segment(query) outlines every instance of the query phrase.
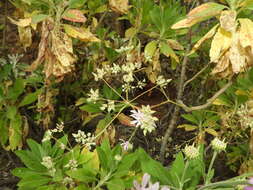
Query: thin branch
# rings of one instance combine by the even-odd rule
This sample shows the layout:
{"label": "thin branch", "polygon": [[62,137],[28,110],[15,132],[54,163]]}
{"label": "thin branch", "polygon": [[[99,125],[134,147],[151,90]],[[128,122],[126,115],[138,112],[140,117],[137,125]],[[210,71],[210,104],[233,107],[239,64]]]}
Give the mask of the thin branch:
{"label": "thin branch", "polygon": [[[167,146],[168,140],[172,133],[177,121],[180,108],[178,105],[176,105],[171,119],[168,127],[163,138],[161,147],[160,152],[160,160],[163,164],[164,160],[165,152]],[[183,88],[185,77],[186,70],[186,66],[188,61],[188,57],[187,55],[190,49],[190,42],[189,44],[186,51],[183,59],[183,63],[182,63],[180,79],[179,88],[177,95],[177,101],[180,101],[182,98],[184,88],[183,90]],[[191,32],[189,32],[189,36],[190,40],[188,41],[191,41]]]}
{"label": "thin branch", "polygon": [[178,102],[185,111],[190,112],[192,111],[204,109],[210,106],[215,100],[219,96],[227,90],[233,83],[234,82],[230,81],[218,91],[209,99],[208,99],[206,103],[202,105],[190,107],[186,106],[180,99]]}
{"label": "thin branch", "polygon": [[208,64],[197,73],[190,79],[185,82],[183,88],[184,88],[191,82],[197,78],[201,73],[205,71],[205,69],[207,69],[211,62],[208,63]]}

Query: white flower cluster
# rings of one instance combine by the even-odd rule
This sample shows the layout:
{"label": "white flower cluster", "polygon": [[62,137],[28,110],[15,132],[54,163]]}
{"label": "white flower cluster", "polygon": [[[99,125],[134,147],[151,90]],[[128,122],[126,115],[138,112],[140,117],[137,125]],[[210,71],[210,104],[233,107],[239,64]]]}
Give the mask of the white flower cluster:
{"label": "white flower cluster", "polygon": [[115,49],[116,52],[121,53],[131,50],[135,47],[133,46],[122,46],[118,49]]}
{"label": "white flower cluster", "polygon": [[62,184],[66,186],[67,187],[68,185],[70,189],[71,188],[72,189],[75,185],[75,183],[73,179],[69,177],[65,177],[62,182]]}
{"label": "white flower cluster", "polygon": [[78,166],[78,164],[76,160],[74,159],[70,159],[72,160],[69,160],[68,164],[63,167],[65,167],[71,170],[76,170]]}
{"label": "white flower cluster", "polygon": [[99,108],[103,111],[106,110],[109,112],[116,110],[115,109],[115,104],[113,100],[108,100],[108,103],[104,104],[101,104],[103,105]]}
{"label": "white flower cluster", "polygon": [[227,144],[228,143],[225,143],[223,139],[222,141],[220,140],[216,137],[216,138],[211,141],[211,144],[214,150],[221,151],[225,151]]}
{"label": "white flower cluster", "polygon": [[140,127],[143,131],[143,132],[145,136],[147,132],[152,132],[156,127],[155,121],[156,121],[159,119],[151,115],[156,111],[152,111],[149,105],[145,106],[142,105],[142,108],[139,110],[131,110],[131,113],[133,114],[129,115],[135,119],[136,120],[131,121],[131,125],[132,124],[136,125],[136,127]]}
{"label": "white flower cluster", "polygon": [[53,133],[62,132],[63,132],[64,127],[64,123],[62,122],[58,123],[60,124],[56,124],[56,128],[51,130],[47,130],[45,133],[44,138],[43,136],[42,142],[48,141],[51,140],[52,136],[53,138]]}
{"label": "white flower cluster", "polygon": [[[122,87],[123,87],[123,91],[128,91],[137,88],[142,88],[146,85],[145,82],[145,81],[138,82],[137,86],[134,86],[131,84],[130,83],[134,82],[135,78],[134,77],[134,71],[140,69],[142,65],[141,62],[131,63],[133,62],[127,62],[127,63],[120,66],[119,65],[114,63],[112,67],[111,67],[108,65],[107,65],[102,68],[98,68],[95,73],[94,71],[93,74],[96,82],[97,81],[102,79],[106,76],[104,75],[111,75],[109,76],[120,74],[122,75],[122,78],[124,83]],[[91,90],[89,94],[90,98],[89,100],[92,101],[97,98],[98,98],[98,92],[93,90]]]}
{"label": "white flower cluster", "polygon": [[193,145],[187,146],[189,145],[187,145],[184,150],[183,152],[184,152],[186,157],[189,159],[194,159],[198,157],[199,155],[199,148],[197,148]]}
{"label": "white flower cluster", "polygon": [[49,156],[44,156],[42,159],[42,160],[41,164],[47,168],[51,176],[53,176],[55,174],[56,170],[54,167],[54,164],[52,158]]}
{"label": "white flower cluster", "polygon": [[92,133],[87,133],[87,135],[82,131],[80,130],[79,129],[77,134],[72,133],[74,134],[72,134],[75,139],[76,142],[81,144],[85,146],[89,149],[91,149],[92,146],[96,145],[95,141],[95,137],[90,134]]}
{"label": "white flower cluster", "polygon": [[156,84],[162,88],[165,88],[166,86],[172,79],[165,79],[164,76],[161,75],[157,77]]}
{"label": "white flower cluster", "polygon": [[99,90],[97,89],[94,91],[92,88],[88,94],[89,98],[87,98],[87,101],[90,102],[96,103],[96,102],[99,98]]}

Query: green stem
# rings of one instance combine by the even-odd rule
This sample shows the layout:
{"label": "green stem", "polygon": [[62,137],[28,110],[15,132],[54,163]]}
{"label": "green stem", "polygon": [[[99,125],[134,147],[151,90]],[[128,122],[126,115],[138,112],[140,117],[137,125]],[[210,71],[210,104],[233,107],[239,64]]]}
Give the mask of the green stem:
{"label": "green stem", "polygon": [[180,182],[180,190],[183,190],[184,182],[185,178],[184,180],[185,176],[185,175],[189,165],[189,161],[187,159],[184,169]]}
{"label": "green stem", "polygon": [[198,190],[202,190],[206,189],[210,190],[216,187],[221,187],[219,186],[225,187],[223,186],[231,187],[231,186],[233,187],[237,185],[244,185],[248,184],[248,181],[246,180],[239,180],[235,181],[224,181],[208,184],[203,186],[197,189]]}
{"label": "green stem", "polygon": [[218,153],[218,151],[215,151],[214,153],[211,161],[208,169],[208,173],[207,173],[205,185],[209,184],[211,180],[209,176],[211,175],[211,171],[215,160]]}

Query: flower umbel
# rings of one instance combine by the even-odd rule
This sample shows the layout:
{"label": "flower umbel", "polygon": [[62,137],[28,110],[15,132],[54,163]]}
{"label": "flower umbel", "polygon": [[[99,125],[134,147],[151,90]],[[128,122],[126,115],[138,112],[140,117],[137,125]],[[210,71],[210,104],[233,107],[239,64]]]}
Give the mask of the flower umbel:
{"label": "flower umbel", "polygon": [[186,146],[183,152],[184,152],[186,157],[189,159],[194,159],[198,157],[199,155],[199,149],[194,146],[195,145],[189,145],[191,146],[186,145]]}
{"label": "flower umbel", "polygon": [[212,140],[211,144],[214,150],[221,151],[225,151],[227,144],[228,143],[225,143],[223,139],[222,141],[220,140],[216,137],[216,138]]}
{"label": "flower umbel", "polygon": [[91,102],[95,103],[99,98],[99,91],[97,88],[95,91],[92,89],[91,88],[90,93],[88,93],[89,98],[87,98],[88,103],[89,102]]}
{"label": "flower umbel", "polygon": [[129,115],[135,119],[130,123],[136,125],[136,127],[139,127],[144,130],[143,131],[143,132],[145,136],[147,132],[152,132],[156,127],[155,121],[156,121],[159,119],[151,115],[156,111],[152,111],[149,105],[145,106],[141,106],[143,107],[141,109],[136,111],[137,110],[131,110],[131,113],[133,114]]}
{"label": "flower umbel", "polygon": [[92,133],[87,133],[87,135],[82,131],[80,130],[79,129],[77,134],[72,133],[74,134],[72,134],[75,139],[76,142],[86,146],[89,149],[91,149],[92,146],[96,145],[95,141],[95,137],[90,134]]}

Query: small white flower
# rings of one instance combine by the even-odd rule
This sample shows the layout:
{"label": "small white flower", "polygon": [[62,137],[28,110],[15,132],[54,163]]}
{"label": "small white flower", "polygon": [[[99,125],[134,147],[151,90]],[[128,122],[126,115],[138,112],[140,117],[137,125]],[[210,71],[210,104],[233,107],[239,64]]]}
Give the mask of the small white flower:
{"label": "small white flower", "polygon": [[162,88],[166,86],[171,80],[172,79],[167,79],[167,80],[161,75],[157,77],[156,84],[160,86]]}
{"label": "small white flower", "polygon": [[44,156],[42,159],[42,160],[41,164],[47,168],[48,169],[50,169],[54,167],[53,161],[51,157],[49,156]]}
{"label": "small white flower", "polygon": [[78,164],[76,160],[74,159],[70,159],[72,160],[69,160],[68,164],[63,167],[65,167],[71,170],[76,170],[78,166]]}
{"label": "small white flower", "polygon": [[76,142],[81,144],[85,146],[89,149],[91,149],[92,146],[96,145],[95,142],[95,137],[90,134],[92,133],[87,133],[87,135],[82,131],[80,130],[79,129],[77,134],[72,133],[74,134],[72,134],[75,139]]}
{"label": "small white flower", "polygon": [[113,100],[108,100],[108,103],[106,104],[101,104],[103,105],[99,108],[103,111],[107,109],[108,112],[114,111],[115,109],[115,104]]}
{"label": "small white flower", "polygon": [[212,140],[211,144],[214,150],[221,151],[225,151],[227,144],[228,143],[225,143],[223,139],[222,141],[220,140],[216,137],[216,138]]}
{"label": "small white flower", "polygon": [[111,72],[114,74],[116,74],[120,72],[121,71],[121,67],[119,65],[115,64],[114,63],[112,69],[111,67]]}
{"label": "small white flower", "polygon": [[122,143],[120,144],[123,150],[125,151],[132,150],[133,146],[129,141],[125,141],[121,139]]}
{"label": "small white flower", "polygon": [[121,53],[131,50],[135,47],[133,46],[124,46],[126,47],[122,46],[118,49],[115,49],[116,52]]}
{"label": "small white flower", "polygon": [[133,82],[134,80],[133,73],[129,73],[124,75],[123,76],[123,81],[127,83]]}
{"label": "small white flower", "polygon": [[128,83],[124,84],[122,86],[122,91],[125,92],[130,92],[128,91],[135,89],[133,88],[136,88]]}
{"label": "small white flower", "polygon": [[65,177],[62,182],[64,184],[62,185],[69,186],[71,188],[72,188],[76,185],[75,184],[72,178],[68,177]]}
{"label": "small white flower", "polygon": [[114,159],[117,161],[121,161],[122,157],[121,156],[117,154],[118,155],[115,155]]}
{"label": "small white flower", "polygon": [[122,66],[122,71],[127,73],[131,73],[136,69],[134,64],[132,63],[127,63],[123,65]]}
{"label": "small white flower", "polygon": [[144,82],[146,82],[144,78],[143,81],[138,81],[137,86],[138,88],[143,89],[146,85],[146,83]]}
{"label": "small white flower", "polygon": [[103,78],[106,73],[106,72],[103,68],[99,69],[99,67],[96,72],[97,73],[91,73],[94,75],[95,79],[95,81],[97,81],[101,79],[103,79]]}
{"label": "small white flower", "polygon": [[131,125],[132,124],[136,125],[136,127],[139,127],[144,130],[143,131],[143,132],[145,136],[147,132],[152,132],[156,127],[155,121],[156,121],[159,119],[151,115],[156,111],[152,111],[149,105],[145,106],[141,106],[143,107],[141,109],[136,111],[137,110],[131,110],[131,113],[133,114],[129,115],[135,119],[136,120],[131,121]]}
{"label": "small white flower", "polygon": [[47,130],[45,133],[44,138],[43,136],[42,142],[49,141],[52,137],[52,131],[51,130]]}
{"label": "small white flower", "polygon": [[60,149],[65,150],[66,147],[65,144],[61,143],[59,145]]}
{"label": "small white flower", "polygon": [[56,128],[50,131],[54,133],[59,132],[63,132],[64,124],[65,123],[61,122],[56,124]]}
{"label": "small white flower", "polygon": [[89,102],[91,102],[95,103],[99,98],[99,89],[96,89],[95,92],[92,88],[88,94],[89,98],[87,98],[88,103]]}
{"label": "small white flower", "polygon": [[197,148],[193,145],[187,146],[189,145],[187,145],[184,150],[185,156],[189,159],[194,159],[198,157],[199,155],[199,148]]}

